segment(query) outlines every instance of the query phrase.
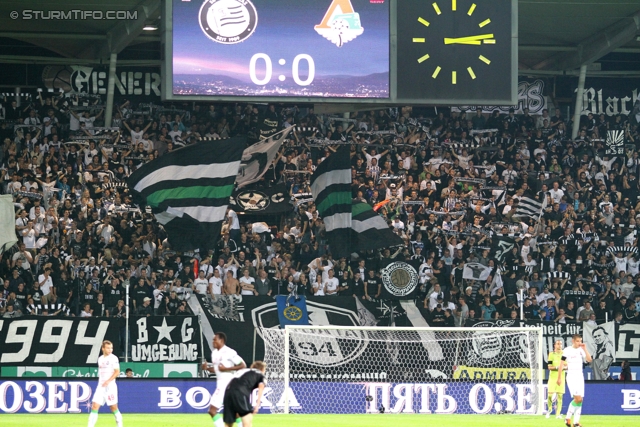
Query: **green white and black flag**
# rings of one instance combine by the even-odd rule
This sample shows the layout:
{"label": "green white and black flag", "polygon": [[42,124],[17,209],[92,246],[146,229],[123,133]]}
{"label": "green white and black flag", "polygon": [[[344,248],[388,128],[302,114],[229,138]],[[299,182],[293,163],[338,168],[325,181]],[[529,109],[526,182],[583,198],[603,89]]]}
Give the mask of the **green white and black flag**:
{"label": "green white and black flag", "polygon": [[371,206],[366,203],[360,202],[354,200],[352,206],[352,222],[351,226],[353,230],[352,246],[352,250],[357,251],[364,251],[385,248],[404,244],[401,238],[392,231],[384,219],[374,211]]}
{"label": "green white and black flag", "polygon": [[352,223],[351,218],[352,209],[350,151],[349,146],[344,146],[322,161],[311,178],[311,190],[319,216],[323,219],[332,255],[336,258],[345,257],[351,254],[350,240]]}
{"label": "green white and black flag", "polygon": [[226,217],[226,209],[233,191],[246,139],[238,137],[224,140],[204,141],[176,150],[164,155],[135,171],[127,181],[136,202],[141,205],[150,206],[156,218],[164,227],[167,232],[173,250],[181,251],[202,248],[212,248],[217,242],[222,224]]}

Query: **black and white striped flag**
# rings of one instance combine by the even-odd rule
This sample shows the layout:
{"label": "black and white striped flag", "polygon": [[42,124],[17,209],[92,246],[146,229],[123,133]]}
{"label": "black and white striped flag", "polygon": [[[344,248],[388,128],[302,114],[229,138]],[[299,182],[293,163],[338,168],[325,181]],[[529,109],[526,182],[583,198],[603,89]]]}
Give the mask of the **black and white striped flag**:
{"label": "black and white striped flag", "polygon": [[526,197],[520,198],[514,217],[515,216],[523,217],[524,216],[536,219],[538,219],[547,205],[547,201],[546,196],[544,201],[540,202],[534,199]]}

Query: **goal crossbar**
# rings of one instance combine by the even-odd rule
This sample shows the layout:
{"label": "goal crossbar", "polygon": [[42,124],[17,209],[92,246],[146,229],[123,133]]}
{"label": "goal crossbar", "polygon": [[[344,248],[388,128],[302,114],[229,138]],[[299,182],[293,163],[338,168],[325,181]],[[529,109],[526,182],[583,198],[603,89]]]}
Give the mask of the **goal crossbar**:
{"label": "goal crossbar", "polygon": [[523,332],[532,331],[542,333],[544,329],[540,326],[530,327],[468,327],[387,327],[365,326],[351,326],[329,325],[324,326],[304,325],[285,325],[285,331],[325,330],[342,330],[375,331],[379,332],[394,331],[419,332],[423,331],[428,332],[449,332],[453,331],[468,332],[493,332],[497,331],[504,332]]}

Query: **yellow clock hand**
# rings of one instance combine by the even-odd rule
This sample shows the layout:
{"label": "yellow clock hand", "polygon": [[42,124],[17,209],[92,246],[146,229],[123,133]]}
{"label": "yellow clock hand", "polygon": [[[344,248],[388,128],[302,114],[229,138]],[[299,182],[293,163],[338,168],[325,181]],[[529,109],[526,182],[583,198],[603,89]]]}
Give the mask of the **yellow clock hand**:
{"label": "yellow clock hand", "polygon": [[454,40],[465,41],[475,41],[494,38],[494,34],[483,34],[481,35],[469,36],[465,37],[457,38]]}
{"label": "yellow clock hand", "polygon": [[493,39],[495,35],[491,34],[485,34],[481,35],[471,36],[466,37],[454,38],[445,38],[444,41],[445,44],[473,44],[477,45],[481,44],[481,40]]}
{"label": "yellow clock hand", "polygon": [[456,44],[475,45],[480,45],[483,43],[480,41],[476,41],[468,40],[466,41],[453,39],[449,38],[445,38],[443,42],[447,45],[452,44]]}

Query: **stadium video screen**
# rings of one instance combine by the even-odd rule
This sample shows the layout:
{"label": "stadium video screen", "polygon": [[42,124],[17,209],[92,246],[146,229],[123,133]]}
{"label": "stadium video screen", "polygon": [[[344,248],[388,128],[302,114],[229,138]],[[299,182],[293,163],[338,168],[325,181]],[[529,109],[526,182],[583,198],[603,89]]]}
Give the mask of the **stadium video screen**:
{"label": "stadium video screen", "polygon": [[390,1],[380,0],[172,0],[172,58],[171,94],[175,96],[242,97],[268,97],[362,99],[388,99],[390,95]]}

